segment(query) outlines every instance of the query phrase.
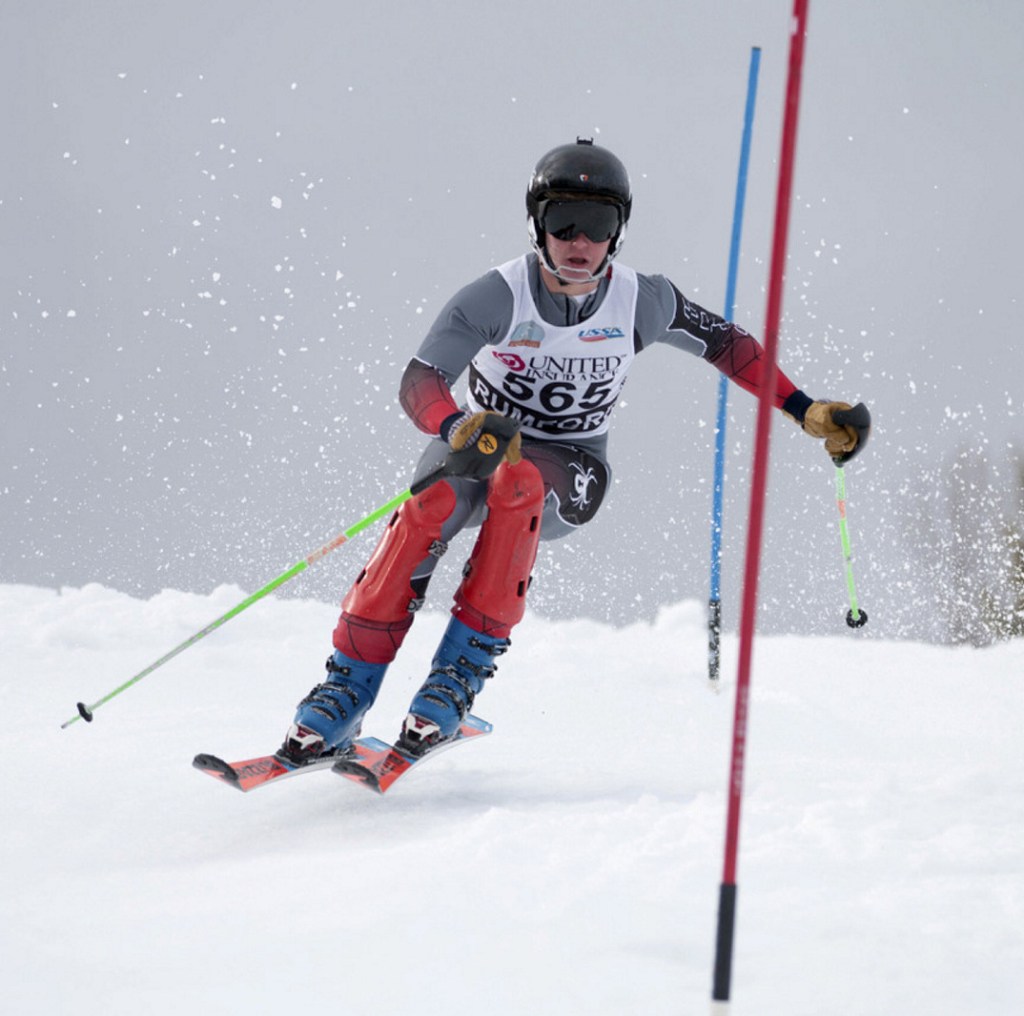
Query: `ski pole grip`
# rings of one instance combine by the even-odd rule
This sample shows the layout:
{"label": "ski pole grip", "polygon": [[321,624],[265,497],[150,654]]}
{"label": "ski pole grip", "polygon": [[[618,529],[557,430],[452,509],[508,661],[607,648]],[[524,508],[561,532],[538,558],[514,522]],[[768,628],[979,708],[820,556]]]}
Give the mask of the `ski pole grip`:
{"label": "ski pole grip", "polygon": [[440,466],[411,484],[410,494],[416,496],[446,476],[453,476],[477,479],[487,479],[504,459],[510,443],[519,430],[519,421],[494,413],[487,413],[480,432],[475,441],[461,449],[450,451]]}
{"label": "ski pole grip", "polygon": [[832,421],[841,426],[852,426],[857,434],[857,443],[851,451],[832,457],[835,465],[841,467],[861,452],[868,442],[871,428],[871,418],[868,407],[862,402],[848,410],[835,410],[832,414]]}
{"label": "ski pole grip", "polygon": [[487,412],[475,437],[463,447],[448,453],[443,467],[445,475],[474,479],[485,479],[491,476],[504,459],[510,444],[519,430],[519,421],[497,413]]}

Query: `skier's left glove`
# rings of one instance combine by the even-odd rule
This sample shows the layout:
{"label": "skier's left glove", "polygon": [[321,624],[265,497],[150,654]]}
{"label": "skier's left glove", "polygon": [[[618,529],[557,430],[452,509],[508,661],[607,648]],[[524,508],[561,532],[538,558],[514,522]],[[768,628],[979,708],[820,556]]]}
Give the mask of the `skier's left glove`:
{"label": "skier's left glove", "polygon": [[442,425],[441,433],[452,449],[445,462],[445,471],[447,475],[481,479],[489,477],[504,460],[515,466],[521,461],[521,438],[518,420],[492,412],[465,413],[448,418]]}
{"label": "skier's left glove", "polygon": [[825,449],[836,465],[843,465],[861,451],[866,444],[870,433],[871,419],[867,408],[862,402],[852,408],[848,403],[819,400],[812,403],[806,410],[802,424],[802,429],[812,437],[825,440]]}

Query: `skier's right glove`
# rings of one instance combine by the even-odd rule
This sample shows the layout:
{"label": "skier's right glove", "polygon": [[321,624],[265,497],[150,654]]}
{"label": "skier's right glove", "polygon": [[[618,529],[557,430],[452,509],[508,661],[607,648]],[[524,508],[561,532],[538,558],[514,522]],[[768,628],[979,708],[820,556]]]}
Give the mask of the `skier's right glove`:
{"label": "skier's right glove", "polygon": [[442,434],[452,449],[446,459],[444,470],[446,475],[480,479],[489,477],[504,459],[514,466],[521,461],[521,438],[518,421],[506,416],[491,412],[464,413],[456,417],[451,417],[442,424]]}

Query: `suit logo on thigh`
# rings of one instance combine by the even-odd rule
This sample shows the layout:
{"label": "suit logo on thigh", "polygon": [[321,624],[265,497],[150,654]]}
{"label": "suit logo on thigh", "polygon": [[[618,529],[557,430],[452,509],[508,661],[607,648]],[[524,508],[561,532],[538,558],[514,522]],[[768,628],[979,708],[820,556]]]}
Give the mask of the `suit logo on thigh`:
{"label": "suit logo on thigh", "polygon": [[577,462],[572,462],[568,464],[573,472],[574,488],[570,498],[572,505],[579,510],[585,510],[590,506],[591,493],[590,489],[597,478],[593,468],[584,469]]}

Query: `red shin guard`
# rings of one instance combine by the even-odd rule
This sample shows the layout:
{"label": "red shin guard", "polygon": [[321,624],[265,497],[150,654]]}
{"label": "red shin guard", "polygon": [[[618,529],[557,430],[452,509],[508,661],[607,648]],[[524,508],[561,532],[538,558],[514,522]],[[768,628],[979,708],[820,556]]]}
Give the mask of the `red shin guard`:
{"label": "red shin guard", "polygon": [[470,628],[493,637],[504,638],[523,617],[527,591],[540,537],[541,518],[545,491],[541,474],[531,462],[523,458],[517,465],[502,463],[492,476],[487,502],[488,513],[468,563],[465,576],[456,594],[452,613]]}
{"label": "red shin guard", "polygon": [[334,647],[351,658],[377,663],[391,662],[412,624],[418,596],[410,583],[412,573],[440,539],[442,525],[454,509],[456,498],[450,486],[441,480],[404,503],[391,519],[372,556],[345,598],[342,613],[333,637]]}

